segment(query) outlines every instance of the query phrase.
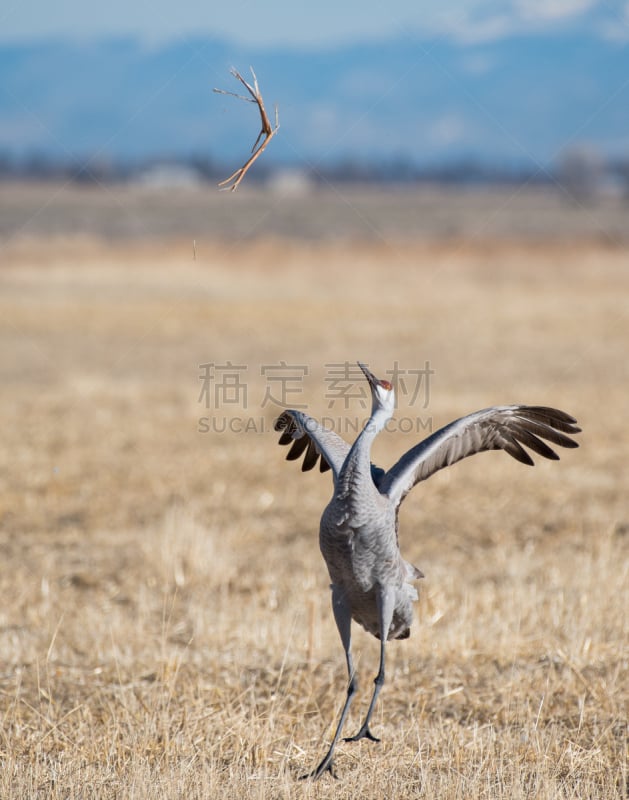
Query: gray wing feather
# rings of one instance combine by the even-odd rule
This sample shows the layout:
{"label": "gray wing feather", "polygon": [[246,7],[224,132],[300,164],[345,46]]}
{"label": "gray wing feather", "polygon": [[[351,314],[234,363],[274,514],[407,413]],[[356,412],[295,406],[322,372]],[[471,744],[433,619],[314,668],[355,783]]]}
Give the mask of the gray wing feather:
{"label": "gray wing feather", "polygon": [[333,431],[324,427],[315,419],[297,410],[287,410],[282,413],[275,423],[275,430],[282,432],[279,441],[280,445],[292,445],[287,455],[287,460],[298,460],[305,451],[304,459],[302,465],[302,471],[307,471],[314,468],[320,458],[320,472],[332,469],[335,482],[350,449],[350,445]]}
{"label": "gray wing feather", "polygon": [[546,458],[556,460],[560,458],[543,439],[566,448],[576,448],[579,444],[567,435],[581,432],[573,417],[560,410],[537,406],[510,405],[493,407],[476,412],[453,422],[439,430],[411,449],[383,476],[379,488],[381,492],[387,495],[398,505],[416,483],[426,479],[435,472],[466,457],[482,451],[501,449],[524,464],[533,465],[533,461],[524,446]]}

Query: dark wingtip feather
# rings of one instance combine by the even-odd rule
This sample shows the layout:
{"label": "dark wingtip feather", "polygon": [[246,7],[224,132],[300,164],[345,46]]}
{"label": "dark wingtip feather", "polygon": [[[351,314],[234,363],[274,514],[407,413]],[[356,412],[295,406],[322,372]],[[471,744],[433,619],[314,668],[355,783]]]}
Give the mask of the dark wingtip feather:
{"label": "dark wingtip feather", "polygon": [[[530,429],[522,426],[513,432],[513,435],[520,444],[532,450],[542,457],[552,460],[559,460],[558,454],[544,441],[540,438],[532,433]],[[539,431],[536,427],[536,431],[541,437],[546,434]]]}
{"label": "dark wingtip feather", "polygon": [[321,457],[320,471],[324,472],[332,468],[320,454],[315,443],[311,439],[299,423],[289,412],[284,411],[274,423],[274,429],[282,432],[279,441],[279,445],[291,445],[286,457],[287,461],[296,461],[305,453],[304,459],[300,469],[304,472],[313,469]]}
{"label": "dark wingtip feather", "polygon": [[317,449],[313,441],[309,440],[308,448],[302,464],[301,470],[304,472],[311,470],[316,464],[319,456]]}
{"label": "dark wingtip feather", "polygon": [[574,424],[577,422],[576,418],[564,411],[552,407],[542,406],[529,406],[528,410],[535,413],[539,413],[544,415],[567,423]]}
{"label": "dark wingtip feather", "polygon": [[566,412],[553,408],[542,406],[530,406],[524,408],[526,415],[540,422],[557,430],[566,433],[575,434],[581,432],[581,428],[578,427],[576,418]]}
{"label": "dark wingtip feather", "polygon": [[278,441],[279,444],[284,446],[289,444],[294,440],[291,434],[288,430],[284,430]]}
{"label": "dark wingtip feather", "polygon": [[308,445],[310,440],[305,436],[301,436],[303,437],[298,438],[293,441],[293,444],[286,457],[286,459],[291,461],[296,460],[300,457]]}
{"label": "dark wingtip feather", "polygon": [[[557,409],[543,406],[522,406],[517,410],[516,419],[511,427],[509,442],[510,446],[505,448],[513,457],[526,464],[533,464],[533,460],[521,458],[524,451],[521,446],[527,447],[543,457],[552,460],[559,460],[559,455],[549,446],[545,440],[562,447],[573,449],[579,447],[578,443],[567,435],[579,433],[580,429],[576,424],[576,419],[567,413]],[[513,446],[514,442],[518,443],[519,449]]]}
{"label": "dark wingtip feather", "polygon": [[514,458],[525,465],[534,466],[534,462],[531,457],[523,448],[516,439],[511,436],[504,439],[503,449]]}
{"label": "dark wingtip feather", "polygon": [[275,421],[274,426],[274,431],[283,431],[290,425],[291,419],[287,413],[283,412]]}

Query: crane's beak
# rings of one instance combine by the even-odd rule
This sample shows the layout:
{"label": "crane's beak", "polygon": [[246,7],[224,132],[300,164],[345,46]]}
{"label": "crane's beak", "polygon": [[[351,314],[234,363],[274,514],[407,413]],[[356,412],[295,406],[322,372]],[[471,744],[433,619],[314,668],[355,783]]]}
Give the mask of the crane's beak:
{"label": "crane's beak", "polygon": [[364,374],[370,385],[374,388],[377,383],[378,385],[378,380],[368,369],[365,365],[360,362],[356,362]]}

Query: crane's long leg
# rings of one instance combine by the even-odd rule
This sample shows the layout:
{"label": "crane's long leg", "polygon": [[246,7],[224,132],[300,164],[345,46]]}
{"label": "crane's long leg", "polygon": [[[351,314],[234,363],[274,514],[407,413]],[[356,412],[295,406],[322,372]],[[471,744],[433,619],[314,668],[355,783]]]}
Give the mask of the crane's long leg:
{"label": "crane's long leg", "polygon": [[380,659],[379,670],[374,682],[374,690],[365,720],[357,734],[352,737],[347,737],[343,741],[357,741],[364,738],[377,742],[381,741],[372,734],[369,728],[369,723],[380,691],[384,683],[385,677],[385,650],[387,639],[393,616],[397,591],[391,587],[381,587],[377,595],[380,631]]}
{"label": "crane's long leg", "polygon": [[316,780],[327,771],[334,777],[333,764],[333,755],[349,710],[352,700],[357,688],[351,653],[351,608],[341,588],[332,584],[332,604],[335,619],[345,652],[349,680],[346,699],[341,714],[330,748],[318,766],[311,772],[300,777],[303,779],[312,778]]}

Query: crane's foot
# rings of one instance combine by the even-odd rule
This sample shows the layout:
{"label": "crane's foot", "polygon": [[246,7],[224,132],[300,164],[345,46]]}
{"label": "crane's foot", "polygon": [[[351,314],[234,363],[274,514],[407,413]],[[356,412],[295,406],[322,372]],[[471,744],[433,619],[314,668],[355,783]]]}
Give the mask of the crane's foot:
{"label": "crane's foot", "polygon": [[380,742],[380,739],[376,737],[371,733],[367,724],[364,724],[358,732],[357,734],[351,737],[345,737],[342,741],[348,742],[352,742],[361,740],[362,738],[366,738],[371,741],[376,742]]}
{"label": "crane's foot", "polygon": [[338,779],[336,773],[335,775],[332,754],[328,753],[325,757],[315,769],[309,773],[306,774],[299,777],[299,780],[307,780],[309,779],[316,780],[327,771],[334,779]]}

